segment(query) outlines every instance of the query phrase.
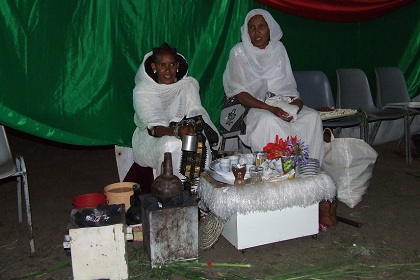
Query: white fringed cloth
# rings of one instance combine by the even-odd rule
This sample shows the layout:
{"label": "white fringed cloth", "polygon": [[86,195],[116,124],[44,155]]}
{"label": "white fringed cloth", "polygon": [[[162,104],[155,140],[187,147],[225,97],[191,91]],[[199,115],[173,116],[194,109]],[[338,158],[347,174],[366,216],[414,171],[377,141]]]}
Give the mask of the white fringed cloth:
{"label": "white fringed cloth", "polygon": [[221,183],[213,179],[205,172],[203,172],[198,186],[198,195],[211,212],[221,218],[222,220],[227,221],[231,215],[235,213],[246,214],[252,212],[263,212],[280,210],[293,207],[306,207],[320,202],[324,200],[332,201],[336,195],[337,189],[334,182],[331,177],[324,173],[314,176],[299,177],[297,178],[274,182],[264,182],[253,184],[249,184],[242,186],[233,186]]}

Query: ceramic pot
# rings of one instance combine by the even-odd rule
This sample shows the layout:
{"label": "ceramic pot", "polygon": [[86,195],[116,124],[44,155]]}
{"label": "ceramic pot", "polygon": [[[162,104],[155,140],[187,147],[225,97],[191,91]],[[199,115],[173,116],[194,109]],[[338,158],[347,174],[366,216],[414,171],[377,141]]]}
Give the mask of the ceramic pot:
{"label": "ceramic pot", "polygon": [[151,187],[151,193],[160,203],[165,204],[169,203],[174,198],[182,196],[183,190],[183,185],[181,181],[178,177],[173,174],[173,170],[172,159],[171,153],[165,151],[164,156],[164,160],[162,164],[162,174],[157,177],[154,181]]}

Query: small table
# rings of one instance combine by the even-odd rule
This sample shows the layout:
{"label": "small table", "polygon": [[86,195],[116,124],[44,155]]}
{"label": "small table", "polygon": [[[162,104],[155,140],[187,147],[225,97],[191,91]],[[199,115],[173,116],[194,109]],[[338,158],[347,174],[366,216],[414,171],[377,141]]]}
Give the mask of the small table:
{"label": "small table", "polygon": [[332,200],[336,194],[336,186],[331,177],[324,173],[318,175],[273,182],[264,182],[239,186],[234,186],[217,182],[205,172],[202,172],[198,188],[198,195],[210,210],[224,221],[224,228],[222,234],[229,242],[239,250],[280,241],[317,234],[319,227],[318,203],[323,200]]}

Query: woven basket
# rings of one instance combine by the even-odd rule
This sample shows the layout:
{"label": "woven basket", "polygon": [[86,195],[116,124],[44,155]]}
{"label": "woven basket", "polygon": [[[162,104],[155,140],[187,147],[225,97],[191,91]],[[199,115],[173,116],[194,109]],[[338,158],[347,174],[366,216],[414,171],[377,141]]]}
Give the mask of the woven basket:
{"label": "woven basket", "polygon": [[108,200],[108,204],[124,204],[125,206],[125,211],[127,211],[130,207],[130,196],[134,194],[132,186],[137,183],[131,182],[118,182],[116,183],[110,184],[104,187],[104,193],[106,196]]}
{"label": "woven basket", "polygon": [[203,250],[211,248],[215,244],[219,238],[223,230],[224,225],[221,219],[210,212],[199,222],[198,234],[199,236],[199,248]]}

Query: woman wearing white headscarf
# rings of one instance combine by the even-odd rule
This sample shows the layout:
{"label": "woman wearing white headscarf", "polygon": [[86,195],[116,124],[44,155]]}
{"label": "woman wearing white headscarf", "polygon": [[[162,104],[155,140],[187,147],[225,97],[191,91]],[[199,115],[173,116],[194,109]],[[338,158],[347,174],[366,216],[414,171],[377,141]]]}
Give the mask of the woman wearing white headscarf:
{"label": "woman wearing white headscarf", "polygon": [[284,139],[288,136],[296,136],[309,146],[309,153],[310,157],[322,160],[323,154],[323,135],[322,122],[319,115],[316,111],[304,106],[299,94],[285,47],[280,40],[283,34],[278,23],[274,19],[269,12],[261,9],[254,9],[248,13],[241,29],[242,41],[234,46],[230,53],[229,59],[223,77],[224,90],[227,98],[234,98],[245,107],[251,108],[245,118],[246,130],[245,135],[240,135],[242,142],[254,151],[260,151],[269,142],[274,142],[276,135]]}
{"label": "woman wearing white headscarf", "polygon": [[133,101],[135,112],[134,121],[137,127],[132,138],[132,144],[135,162],[141,166],[155,168],[156,176],[161,174],[161,165],[163,161],[165,152],[171,152],[174,174],[183,180],[185,176],[179,173],[182,153],[181,149],[182,143],[180,139],[182,135],[195,135],[197,131],[190,125],[179,123],[182,119],[201,116],[204,121],[213,131],[205,131],[213,135],[207,135],[206,148],[207,146],[206,165],[211,162],[211,152],[208,139],[214,146],[218,145],[219,136],[217,130],[205,109],[201,104],[199,93],[199,86],[196,79],[187,76],[188,66],[184,57],[176,52],[176,48],[172,48],[166,43],[146,54],[142,63],[139,68],[135,78],[136,85],[133,91]]}

